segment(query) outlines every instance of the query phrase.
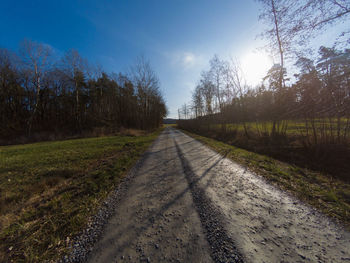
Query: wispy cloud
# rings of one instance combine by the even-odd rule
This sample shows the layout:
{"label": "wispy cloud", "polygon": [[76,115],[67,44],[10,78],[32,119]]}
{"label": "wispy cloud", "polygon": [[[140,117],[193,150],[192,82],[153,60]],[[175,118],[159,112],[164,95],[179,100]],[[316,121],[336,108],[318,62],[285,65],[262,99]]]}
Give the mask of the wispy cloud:
{"label": "wispy cloud", "polygon": [[164,55],[173,67],[180,67],[186,70],[193,69],[200,67],[202,67],[206,61],[204,58],[204,56],[199,54],[195,54],[194,52],[186,51],[177,51],[173,52],[168,52],[164,53]]}
{"label": "wispy cloud", "polygon": [[195,65],[196,61],[196,57],[193,53],[187,52],[183,54],[182,60],[182,64],[186,67],[191,67]]}
{"label": "wispy cloud", "polygon": [[168,75],[163,83],[165,87],[168,87],[167,94],[169,98],[168,106],[169,110],[169,117],[177,118],[177,110],[183,103],[188,101],[191,97],[191,92],[195,87],[197,82],[200,77],[200,72],[208,67],[209,56],[205,53],[194,52],[190,50],[176,50],[169,52],[162,52],[161,54],[164,59],[166,67],[166,73],[163,73]]}

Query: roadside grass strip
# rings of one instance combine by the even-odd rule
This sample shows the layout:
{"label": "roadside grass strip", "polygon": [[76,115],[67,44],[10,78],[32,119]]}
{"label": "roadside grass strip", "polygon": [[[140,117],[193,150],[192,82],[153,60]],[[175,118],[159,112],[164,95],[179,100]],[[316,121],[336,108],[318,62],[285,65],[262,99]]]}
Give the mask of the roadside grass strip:
{"label": "roadside grass strip", "polygon": [[245,150],[210,138],[201,136],[181,129],[183,132],[236,162],[246,167],[257,174],[266,178],[269,182],[294,195],[303,201],[316,208],[344,225],[346,229],[350,230],[350,184],[341,180],[332,177],[332,176],[313,171],[273,159],[273,158]]}

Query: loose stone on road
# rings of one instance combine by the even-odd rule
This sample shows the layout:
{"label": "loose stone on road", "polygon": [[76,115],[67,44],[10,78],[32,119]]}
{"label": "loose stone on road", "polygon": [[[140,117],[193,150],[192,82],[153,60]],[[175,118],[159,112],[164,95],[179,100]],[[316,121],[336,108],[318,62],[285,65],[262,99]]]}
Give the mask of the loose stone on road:
{"label": "loose stone on road", "polygon": [[116,205],[116,210],[105,227],[101,238],[96,244],[89,256],[89,262],[301,262],[350,262],[350,233],[338,226],[326,217],[280,190],[266,183],[263,179],[237,164],[223,157],[192,138],[173,128],[166,128],[148,151],[141,166],[136,170],[126,192]]}
{"label": "loose stone on road", "polygon": [[189,187],[182,168],[181,161],[178,156],[174,141],[171,136],[172,131],[167,128],[157,140],[147,154],[147,158],[137,172],[135,177],[128,187],[128,191],[119,203],[114,216],[110,220],[101,239],[96,245],[90,257],[89,262],[137,262],[141,261],[148,262],[212,262],[208,243],[202,229],[200,220],[195,208]]}

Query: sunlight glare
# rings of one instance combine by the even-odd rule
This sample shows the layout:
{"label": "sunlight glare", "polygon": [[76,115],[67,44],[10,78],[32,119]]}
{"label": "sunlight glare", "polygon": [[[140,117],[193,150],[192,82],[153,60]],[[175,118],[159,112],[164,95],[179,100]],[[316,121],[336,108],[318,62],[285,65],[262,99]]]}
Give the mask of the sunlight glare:
{"label": "sunlight glare", "polygon": [[252,51],[248,53],[247,53],[241,58],[242,68],[242,69],[244,73],[248,84],[253,85],[257,85],[261,83],[264,76],[266,76],[267,72],[271,67],[273,64],[272,59],[265,52],[259,51]]}

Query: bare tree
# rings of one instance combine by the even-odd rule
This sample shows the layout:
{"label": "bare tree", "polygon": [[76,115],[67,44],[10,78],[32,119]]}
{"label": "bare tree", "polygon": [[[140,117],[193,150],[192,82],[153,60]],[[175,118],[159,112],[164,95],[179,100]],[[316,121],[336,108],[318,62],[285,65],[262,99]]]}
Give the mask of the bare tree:
{"label": "bare tree", "polygon": [[297,30],[290,28],[290,24],[291,14],[295,9],[296,1],[284,0],[259,0],[263,5],[263,9],[259,17],[262,20],[270,27],[261,35],[269,40],[269,48],[272,54],[278,54],[279,56],[280,69],[279,84],[280,88],[285,87],[285,81],[283,77],[283,72],[285,65],[285,59],[286,53],[291,52],[293,40]]}
{"label": "bare tree", "polygon": [[[347,22],[350,14],[350,1],[346,0],[309,0],[305,1],[301,1],[298,3],[298,7],[293,11],[289,17],[289,24],[290,32],[294,32],[298,37],[299,44],[304,45],[309,39],[313,37],[322,30],[325,30],[329,28],[329,26]],[[350,27],[347,30],[340,32],[337,41],[341,38],[348,36],[346,40],[349,45],[350,43]]]}
{"label": "bare tree", "polygon": [[45,75],[48,71],[50,64],[50,60],[49,60],[52,50],[50,46],[40,43],[35,42],[28,40],[24,40],[21,44],[21,53],[24,64],[27,68],[27,71],[30,75],[31,81],[35,91],[35,100],[31,115],[28,121],[28,133],[30,137],[33,121],[38,110],[40,101],[40,94],[42,87],[42,81]]}
{"label": "bare tree", "polygon": [[159,80],[155,72],[152,68],[149,61],[143,56],[141,56],[136,59],[136,63],[131,67],[129,73],[131,78],[134,83],[135,86],[145,91],[149,89],[154,89],[158,90],[159,88]]}
{"label": "bare tree", "polygon": [[215,94],[215,88],[211,80],[209,72],[203,71],[201,74],[200,84],[202,93],[205,101],[206,114],[213,114],[213,104],[212,106],[214,96]]}
{"label": "bare tree", "polygon": [[[130,69],[129,73],[134,85],[137,89],[137,92],[140,106],[143,113],[140,119],[141,124],[142,128],[147,128],[149,122],[159,122],[159,116],[155,119],[151,119],[151,113],[155,105],[152,104],[154,98],[161,98],[162,96],[159,89],[159,80],[155,72],[152,68],[149,61],[142,56],[137,58],[136,62]],[[161,114],[166,114],[167,109],[162,109],[163,113]],[[160,117],[163,118],[164,116]]]}
{"label": "bare tree", "polygon": [[190,113],[189,108],[188,106],[185,102],[182,107],[182,112],[184,116],[184,119],[188,119],[189,111]]}
{"label": "bare tree", "polygon": [[80,103],[81,91],[84,81],[84,75],[88,66],[87,61],[81,57],[77,50],[72,49],[67,51],[62,60],[62,70],[69,84],[73,86],[74,91],[75,95],[75,117],[77,126],[77,130],[80,132],[82,127],[81,126],[81,108]]}
{"label": "bare tree", "polygon": [[[283,68],[286,55],[292,55],[300,53],[300,49],[305,51],[308,41],[319,34],[322,30],[326,30],[334,25],[347,22],[350,14],[350,2],[347,0],[307,0],[303,1],[283,0],[257,0],[263,4],[263,8],[260,15],[260,19],[265,21],[270,27],[261,35],[270,40],[269,46],[271,50],[278,48],[281,67]],[[341,43],[340,39],[344,38],[348,45],[350,42],[350,28],[340,31],[338,37],[335,41],[335,44]]]}
{"label": "bare tree", "polygon": [[225,97],[224,88],[224,77],[226,62],[222,60],[220,60],[218,56],[214,54],[214,56],[210,61],[210,66],[209,75],[211,79],[211,81],[214,85],[215,86],[214,91],[217,104],[215,108],[219,111],[223,110],[224,102],[224,95]]}
{"label": "bare tree", "polygon": [[245,94],[247,90],[247,86],[245,77],[242,69],[240,65],[239,61],[235,60],[231,58],[228,69],[228,81],[229,81],[232,92],[232,94],[238,94],[238,96],[242,98],[244,94]]}
{"label": "bare tree", "polygon": [[70,50],[62,57],[54,61],[55,56],[50,56],[50,46],[30,41],[24,41],[21,46],[21,55],[20,59],[13,53],[5,49],[0,49],[0,122],[0,143],[7,143],[26,134],[30,136],[30,140],[46,140],[53,136],[63,137],[82,132],[102,129],[111,132],[121,127],[143,128],[152,129],[158,127],[167,113],[165,102],[160,91],[158,78],[147,62],[143,60],[134,67],[132,78],[121,74],[108,74],[102,71],[92,74],[91,69],[86,60],[82,58],[76,50]]}
{"label": "bare tree", "polygon": [[234,94],[238,94],[238,108],[240,109],[241,121],[243,125],[245,134],[248,136],[248,128],[246,124],[247,115],[246,117],[247,109],[245,103],[244,97],[248,89],[242,68],[237,60],[236,61],[231,58],[231,60],[228,69],[228,76],[230,85],[232,88],[232,93]]}
{"label": "bare tree", "polygon": [[195,116],[195,118],[202,116],[204,112],[204,104],[203,100],[202,89],[200,85],[197,85],[195,89],[192,94],[192,102],[194,110]]}

